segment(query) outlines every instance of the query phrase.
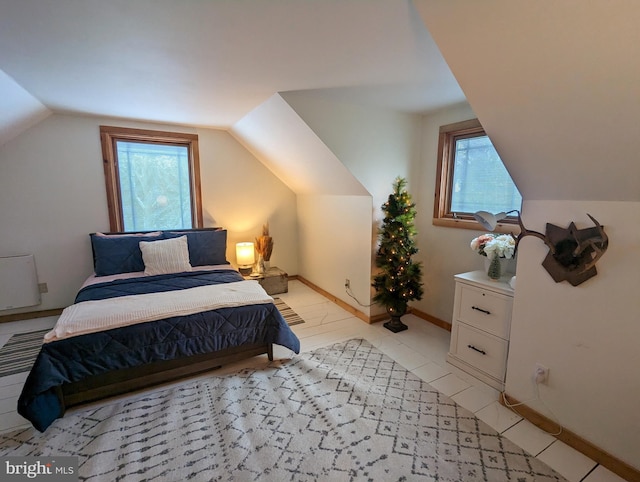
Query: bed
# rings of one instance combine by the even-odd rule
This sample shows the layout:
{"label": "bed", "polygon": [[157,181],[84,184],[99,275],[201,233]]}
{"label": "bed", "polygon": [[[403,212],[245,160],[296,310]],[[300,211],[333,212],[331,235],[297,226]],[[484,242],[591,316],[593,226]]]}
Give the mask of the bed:
{"label": "bed", "polygon": [[273,343],[299,353],[300,343],[274,304],[272,299],[256,281],[246,280],[226,261],[226,230],[206,227],[198,230],[103,234],[91,234],[95,273],[84,283],[73,304],[64,310],[53,329],[45,335],[45,341],[28,376],[18,401],[18,412],[42,432],[56,419],[63,416],[67,408],[210,370],[228,363],[263,354],[273,359]]}

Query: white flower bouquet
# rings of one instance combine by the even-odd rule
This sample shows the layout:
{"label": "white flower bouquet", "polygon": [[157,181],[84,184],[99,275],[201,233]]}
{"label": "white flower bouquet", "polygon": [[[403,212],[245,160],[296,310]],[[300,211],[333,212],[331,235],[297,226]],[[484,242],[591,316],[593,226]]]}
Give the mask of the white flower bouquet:
{"label": "white flower bouquet", "polygon": [[471,249],[481,255],[491,259],[495,256],[496,257],[510,259],[514,256],[516,244],[515,243],[515,239],[510,234],[500,234],[487,233],[473,239],[470,244]]}

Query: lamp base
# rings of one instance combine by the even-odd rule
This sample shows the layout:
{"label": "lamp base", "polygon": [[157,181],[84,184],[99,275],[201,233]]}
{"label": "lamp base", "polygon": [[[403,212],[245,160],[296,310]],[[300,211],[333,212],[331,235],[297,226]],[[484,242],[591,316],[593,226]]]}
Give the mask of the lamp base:
{"label": "lamp base", "polygon": [[238,270],[242,276],[249,276],[252,272],[252,266],[248,266],[250,267],[239,267]]}

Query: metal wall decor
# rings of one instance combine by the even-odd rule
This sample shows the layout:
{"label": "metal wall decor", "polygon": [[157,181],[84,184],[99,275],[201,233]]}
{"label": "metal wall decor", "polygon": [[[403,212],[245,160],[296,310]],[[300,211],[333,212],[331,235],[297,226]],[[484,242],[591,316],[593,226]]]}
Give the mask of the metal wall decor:
{"label": "metal wall decor", "polygon": [[482,226],[491,231],[495,229],[498,221],[505,218],[510,212],[516,212],[518,223],[521,229],[520,233],[516,238],[516,250],[521,239],[526,236],[534,236],[539,238],[548,246],[549,251],[542,264],[555,282],[568,281],[571,285],[576,286],[598,274],[595,265],[608,248],[608,237],[604,231],[604,227],[588,213],[587,214],[594,224],[592,228],[578,229],[573,222],[566,228],[547,223],[545,234],[525,228],[519,211],[515,210],[505,213],[503,212],[495,215],[481,210],[473,215]]}
{"label": "metal wall decor", "polygon": [[579,230],[573,221],[566,229],[547,223],[546,228],[546,243],[549,247],[549,252],[544,260],[542,265],[556,282],[567,281],[575,287],[597,274],[595,264],[602,257],[608,246],[608,237],[604,231],[604,227],[594,218],[586,213],[596,226]]}

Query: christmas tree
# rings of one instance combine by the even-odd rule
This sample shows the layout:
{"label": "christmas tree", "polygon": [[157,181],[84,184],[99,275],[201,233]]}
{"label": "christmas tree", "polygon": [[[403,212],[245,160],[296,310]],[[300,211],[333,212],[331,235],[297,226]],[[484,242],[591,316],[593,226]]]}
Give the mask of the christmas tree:
{"label": "christmas tree", "polygon": [[400,321],[400,317],[406,313],[408,301],[421,299],[423,292],[421,281],[422,275],[421,264],[412,260],[412,256],[418,252],[414,239],[416,234],[414,223],[416,213],[415,206],[406,190],[406,180],[399,177],[394,181],[394,190],[382,208],[385,215],[379,233],[379,245],[375,259],[376,265],[381,271],[374,276],[372,286],[377,290],[373,300],[385,306],[392,320],[383,325],[395,333],[404,330],[408,327]]}

